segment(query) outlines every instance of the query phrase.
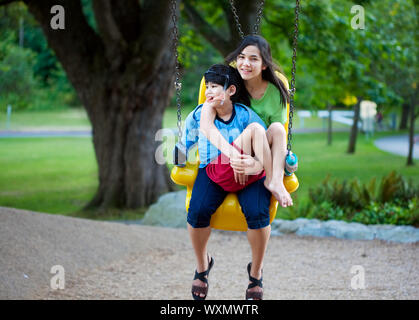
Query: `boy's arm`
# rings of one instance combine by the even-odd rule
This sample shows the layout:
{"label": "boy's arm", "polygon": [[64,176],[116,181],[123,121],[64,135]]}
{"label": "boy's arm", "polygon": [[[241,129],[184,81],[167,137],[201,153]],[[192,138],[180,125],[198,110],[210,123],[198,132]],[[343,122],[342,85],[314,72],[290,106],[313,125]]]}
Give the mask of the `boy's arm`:
{"label": "boy's arm", "polygon": [[241,154],[230,144],[228,142],[222,135],[216,126],[215,127],[214,121],[216,116],[216,112],[214,108],[208,103],[204,103],[201,111],[200,130],[209,141],[219,150],[225,155],[230,158],[231,157],[237,157]]}
{"label": "boy's arm", "polygon": [[182,141],[178,142],[175,146],[173,152],[173,160],[175,166],[184,167],[186,164],[188,151],[198,140],[197,128],[197,124],[193,117],[193,112],[191,112],[186,119],[184,129],[182,135]]}

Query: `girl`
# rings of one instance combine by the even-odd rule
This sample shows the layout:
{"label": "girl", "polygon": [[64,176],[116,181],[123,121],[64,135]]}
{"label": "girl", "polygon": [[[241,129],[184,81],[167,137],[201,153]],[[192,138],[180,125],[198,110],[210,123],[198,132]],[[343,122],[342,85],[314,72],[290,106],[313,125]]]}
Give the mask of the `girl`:
{"label": "girl", "polygon": [[[269,44],[262,36],[252,35],[244,38],[236,50],[227,56],[226,63],[235,62],[238,71],[243,80],[250,99],[250,106],[264,121],[269,126],[266,132],[272,155],[272,172],[266,172],[265,186],[274,196],[282,207],[292,206],[292,200],[283,183],[285,160],[287,151],[286,146],[286,133],[284,125],[287,120],[286,104],[289,98],[288,91],[284,83],[276,76],[275,71],[279,71],[278,67],[273,63]],[[214,121],[216,114],[215,110],[208,104],[204,104],[201,114],[200,130],[208,139],[214,145],[226,156],[230,158],[231,165],[234,170],[235,179],[243,184],[247,179],[246,174],[249,166],[253,165],[250,158],[244,159],[236,149],[224,139],[215,126]],[[239,145],[240,135],[234,143]]]}
{"label": "girl", "polygon": [[[246,36],[235,51],[226,57],[226,63],[235,62],[238,71],[243,80],[250,99],[250,106],[269,126],[266,132],[267,139],[271,149],[272,161],[272,168],[270,172],[266,171],[265,186],[274,196],[282,207],[294,205],[291,198],[283,183],[285,159],[287,153],[286,144],[287,139],[284,125],[287,120],[287,110],[286,105],[289,99],[288,91],[284,83],[276,76],[275,71],[279,71],[278,67],[273,63],[269,44],[263,37],[256,36]],[[200,130],[214,146],[230,159],[230,164],[234,171],[234,178],[242,184],[246,182],[249,168],[255,167],[254,159],[250,156],[246,158],[225,140],[213,123],[217,113],[210,104],[204,103],[201,113]],[[248,230],[247,235],[252,251],[252,263],[248,265],[249,283],[245,298],[262,299],[263,294],[262,283],[262,273],[263,261],[270,235],[270,225],[263,228]],[[243,134],[236,138],[233,144],[240,145],[239,141],[243,138]]]}

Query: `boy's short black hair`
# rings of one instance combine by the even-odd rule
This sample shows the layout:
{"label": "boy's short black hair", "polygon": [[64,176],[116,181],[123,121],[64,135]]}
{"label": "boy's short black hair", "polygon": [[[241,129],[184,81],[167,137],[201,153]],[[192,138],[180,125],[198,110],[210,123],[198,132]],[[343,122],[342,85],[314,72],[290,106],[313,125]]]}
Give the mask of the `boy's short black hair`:
{"label": "boy's short black hair", "polygon": [[244,83],[240,75],[236,69],[230,66],[222,64],[214,64],[205,72],[204,77],[206,83],[211,82],[218,84],[224,87],[224,91],[233,84],[236,88],[236,93],[230,97],[233,102],[240,102],[249,105],[248,98],[242,97],[243,95]]}

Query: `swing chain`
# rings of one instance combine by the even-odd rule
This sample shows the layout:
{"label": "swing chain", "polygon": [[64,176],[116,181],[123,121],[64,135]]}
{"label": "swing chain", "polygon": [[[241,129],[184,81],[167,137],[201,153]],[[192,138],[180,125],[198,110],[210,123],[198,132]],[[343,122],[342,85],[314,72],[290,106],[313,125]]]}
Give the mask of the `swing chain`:
{"label": "swing chain", "polygon": [[244,34],[241,28],[241,23],[240,25],[239,18],[237,12],[237,11],[234,4],[234,0],[230,0],[231,9],[235,20],[238,32],[242,40],[244,38]]}
{"label": "swing chain", "polygon": [[180,81],[180,66],[178,56],[178,42],[179,38],[177,24],[177,18],[176,11],[177,9],[176,0],[172,0],[171,7],[172,15],[173,31],[172,29],[173,35],[173,50],[175,58],[175,83],[176,94],[177,114],[178,140],[180,144],[182,140],[182,133],[181,122],[182,121],[181,114],[181,87],[182,85]]}
{"label": "swing chain", "polygon": [[[253,30],[255,31],[253,32],[256,36],[259,32],[259,29],[264,6],[265,0],[261,0],[258,6],[257,13],[256,21]],[[239,17],[237,13],[237,9],[236,9],[234,4],[234,0],[230,0],[231,11],[232,11],[234,17],[238,32],[242,40],[244,38],[244,34],[242,30],[241,25],[239,21]]]}
{"label": "swing chain", "polygon": [[265,0],[261,0],[260,4],[259,4],[257,12],[257,16],[256,21],[254,27],[254,35],[260,34],[259,33],[259,28],[263,11]]}
{"label": "swing chain", "polygon": [[291,83],[291,87],[289,91],[290,95],[290,108],[289,115],[288,134],[288,138],[287,149],[289,154],[291,150],[291,145],[292,135],[291,131],[292,127],[292,122],[294,111],[294,95],[296,90],[295,87],[296,60],[297,56],[298,33],[299,12],[300,0],[296,0],[295,13],[294,31],[293,40],[293,47],[292,66],[292,70],[291,72],[292,76]]}

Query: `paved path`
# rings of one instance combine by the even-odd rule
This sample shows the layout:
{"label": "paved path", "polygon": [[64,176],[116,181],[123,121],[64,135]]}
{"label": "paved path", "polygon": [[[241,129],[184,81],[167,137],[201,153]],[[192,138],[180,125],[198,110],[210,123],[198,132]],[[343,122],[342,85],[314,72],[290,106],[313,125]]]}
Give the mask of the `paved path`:
{"label": "paved path", "polygon": [[8,138],[31,137],[35,138],[39,137],[91,137],[91,130],[45,130],[17,131],[13,131],[9,130],[7,131],[0,131],[0,138]]}
{"label": "paved path", "polygon": [[[0,299],[192,299],[190,292],[195,265],[193,250],[186,228],[178,229],[95,221],[0,207]],[[419,243],[410,244],[390,243],[378,240],[362,241],[284,235],[271,237],[266,255],[263,276],[266,299],[419,299]],[[246,233],[237,232],[223,232],[214,230],[209,241],[209,251],[214,257],[215,263],[209,278],[210,284],[208,299],[243,300],[248,281],[246,267],[251,255]],[[53,291],[50,286],[52,276],[50,268],[55,265],[60,265],[64,268],[65,289]],[[361,283],[364,278],[365,289],[354,289],[352,285]]]}
{"label": "paved path", "polygon": [[[407,157],[408,153],[409,142],[408,139],[408,135],[399,135],[397,136],[390,136],[383,138],[378,139],[374,141],[375,146],[380,149],[387,152]],[[419,135],[415,135],[416,141],[414,146],[413,153],[413,159],[419,159]]]}

